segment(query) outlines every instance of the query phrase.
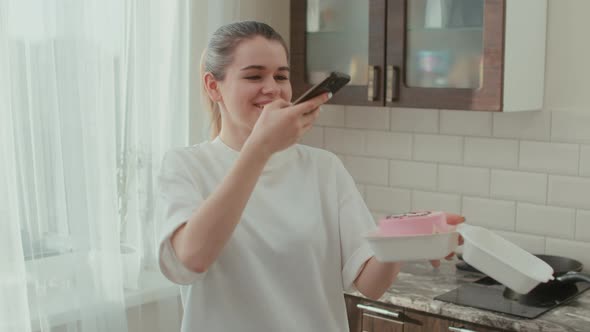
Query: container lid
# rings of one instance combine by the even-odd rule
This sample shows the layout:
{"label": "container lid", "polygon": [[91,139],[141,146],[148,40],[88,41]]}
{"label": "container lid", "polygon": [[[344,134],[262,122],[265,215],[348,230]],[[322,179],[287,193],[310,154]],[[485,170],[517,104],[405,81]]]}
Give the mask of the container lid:
{"label": "container lid", "polygon": [[[546,282],[553,279],[553,270],[549,264],[504,238],[484,228],[465,224],[462,224],[457,227],[457,231],[462,235],[465,241],[465,246],[472,246],[478,249],[482,256],[469,258],[464,255],[465,261],[483,271],[490,276],[510,288],[519,288],[511,284],[512,280],[505,280],[506,270],[497,267],[504,267],[513,271],[520,275],[522,279],[537,283]],[[518,281],[514,279],[514,284]],[[490,264],[493,264],[493,269]]]}

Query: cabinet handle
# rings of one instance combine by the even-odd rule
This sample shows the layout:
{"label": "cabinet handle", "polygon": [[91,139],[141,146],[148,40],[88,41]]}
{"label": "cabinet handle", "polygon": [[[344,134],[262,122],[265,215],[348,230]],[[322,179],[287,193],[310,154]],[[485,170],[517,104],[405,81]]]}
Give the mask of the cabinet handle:
{"label": "cabinet handle", "polygon": [[368,67],[368,80],[367,93],[368,101],[375,101],[376,99],[377,94],[378,90],[378,79],[379,75],[378,71],[378,67],[370,65]]}
{"label": "cabinet handle", "polygon": [[396,318],[399,318],[400,314],[397,312],[391,311],[384,309],[379,308],[365,305],[361,304],[357,304],[357,308],[371,312]]}
{"label": "cabinet handle", "polygon": [[381,316],[372,315],[372,314],[365,313],[364,312],[363,317],[367,317],[379,320],[380,321],[382,321],[396,324],[400,325],[404,325],[405,324],[404,322],[392,319],[385,318]]}
{"label": "cabinet handle", "polygon": [[469,329],[468,329],[456,327],[448,327],[449,331],[458,332],[477,332]]}
{"label": "cabinet handle", "polygon": [[399,84],[400,70],[398,66],[388,65],[387,68],[387,80],[386,84],[387,88],[386,95],[386,101],[389,102],[397,101],[399,98]]}

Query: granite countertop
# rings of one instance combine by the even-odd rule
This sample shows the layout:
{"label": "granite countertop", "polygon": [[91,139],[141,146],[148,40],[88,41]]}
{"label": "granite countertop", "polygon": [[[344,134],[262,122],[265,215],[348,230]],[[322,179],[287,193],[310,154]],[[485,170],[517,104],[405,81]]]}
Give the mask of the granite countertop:
{"label": "granite countertop", "polygon": [[[590,290],[582,294],[568,304],[562,305],[549,311],[535,319],[526,319],[479,309],[462,306],[436,300],[434,298],[458,287],[463,284],[472,282],[481,278],[481,274],[462,271],[455,268],[456,260],[448,262],[443,262],[439,268],[435,269],[428,263],[406,263],[390,289],[380,298],[380,302],[387,303],[410,309],[443,316],[464,321],[511,331],[534,332],[532,331],[553,332],[590,331]],[[362,296],[359,292],[351,293],[351,295]]]}

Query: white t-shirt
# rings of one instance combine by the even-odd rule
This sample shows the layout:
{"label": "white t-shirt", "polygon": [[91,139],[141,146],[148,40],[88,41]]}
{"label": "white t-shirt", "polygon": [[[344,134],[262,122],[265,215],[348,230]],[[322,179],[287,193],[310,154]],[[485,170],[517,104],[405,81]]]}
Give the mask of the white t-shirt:
{"label": "white t-shirt", "polygon": [[184,313],[181,331],[239,331],[243,332],[280,331],[349,331],[343,291],[352,289],[354,281],[362,266],[373,254],[362,237],[363,233],[376,228],[373,218],[360,195],[352,178],[335,155],[327,151],[302,145],[296,145],[273,155],[265,167],[248,202],[236,229],[216,260],[205,273],[195,273],[183,266],[176,257],[169,238],[217,187],[235,162],[239,153],[229,147],[219,138],[190,147],[171,150],[165,155],[159,179],[160,193],[159,208],[162,213],[159,248],[159,262],[162,273],[173,282],[180,284]]}

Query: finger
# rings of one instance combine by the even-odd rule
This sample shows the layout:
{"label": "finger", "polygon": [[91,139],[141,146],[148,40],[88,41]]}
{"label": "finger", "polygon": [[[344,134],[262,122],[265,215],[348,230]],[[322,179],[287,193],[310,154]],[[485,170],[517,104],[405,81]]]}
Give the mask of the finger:
{"label": "finger", "polygon": [[440,265],[441,264],[439,260],[430,260],[431,265],[436,268],[438,268]]}
{"label": "finger", "polygon": [[300,114],[304,114],[313,110],[317,108],[324,103],[328,101],[330,97],[330,93],[325,93],[323,94],[315,97],[309,100],[294,106],[293,105],[293,110],[298,113]]}
{"label": "finger", "polygon": [[309,125],[314,123],[317,118],[319,114],[319,108],[317,108],[305,114],[301,117],[301,122],[303,126]]}
{"label": "finger", "polygon": [[313,128],[314,121],[308,121],[303,125],[299,131],[298,136],[300,138],[304,136],[307,132]]}
{"label": "finger", "polygon": [[278,98],[278,99],[272,101],[264,106],[264,109],[279,109],[287,107],[291,105],[292,104],[282,98]]}
{"label": "finger", "polygon": [[310,126],[315,122],[319,115],[319,108],[317,108],[305,114],[303,114],[300,118],[300,122],[303,128]]}
{"label": "finger", "polygon": [[312,127],[313,126],[309,125],[305,127],[302,127],[302,128],[299,133],[298,136],[300,138],[304,136]]}
{"label": "finger", "polygon": [[319,112],[320,107],[316,107],[318,108],[312,109],[312,110],[307,112],[303,114],[303,117],[307,117],[317,115]]}
{"label": "finger", "polygon": [[455,252],[451,253],[444,258],[447,260],[452,260],[453,256],[454,258],[455,253],[453,253]]}
{"label": "finger", "polygon": [[464,222],[465,220],[466,219],[462,216],[457,214],[450,213],[446,213],[445,211],[446,216],[446,220],[447,224],[452,225],[456,225]]}
{"label": "finger", "polygon": [[315,121],[316,118],[312,115],[314,114],[309,114],[311,115],[307,115],[300,118],[300,123],[303,128],[306,128],[312,126]]}

